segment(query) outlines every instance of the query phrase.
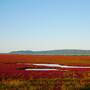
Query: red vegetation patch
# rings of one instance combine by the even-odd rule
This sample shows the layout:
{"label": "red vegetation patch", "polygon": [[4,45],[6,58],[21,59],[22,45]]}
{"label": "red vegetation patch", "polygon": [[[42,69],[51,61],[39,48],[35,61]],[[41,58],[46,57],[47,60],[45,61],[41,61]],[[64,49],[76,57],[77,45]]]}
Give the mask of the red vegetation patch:
{"label": "red vegetation patch", "polygon": [[90,56],[68,56],[54,55],[23,55],[9,54],[0,54],[0,63],[44,63],[59,64],[74,65],[90,65]]}

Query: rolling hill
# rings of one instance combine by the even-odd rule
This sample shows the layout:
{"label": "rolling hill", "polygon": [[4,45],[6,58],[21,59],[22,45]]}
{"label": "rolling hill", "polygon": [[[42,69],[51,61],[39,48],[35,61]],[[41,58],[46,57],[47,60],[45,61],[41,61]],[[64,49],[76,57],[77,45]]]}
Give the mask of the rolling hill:
{"label": "rolling hill", "polygon": [[25,54],[38,55],[90,55],[90,50],[78,50],[70,49],[72,50],[68,49],[64,49],[62,50],[54,50],[40,51],[36,51],[26,50],[16,51],[12,51],[8,53],[10,54]]}

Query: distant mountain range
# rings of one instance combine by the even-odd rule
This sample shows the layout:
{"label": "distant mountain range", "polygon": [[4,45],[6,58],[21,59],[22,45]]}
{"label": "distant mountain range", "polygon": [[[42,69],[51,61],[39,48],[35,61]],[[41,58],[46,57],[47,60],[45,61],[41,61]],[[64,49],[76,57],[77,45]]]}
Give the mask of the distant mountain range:
{"label": "distant mountain range", "polygon": [[62,50],[54,50],[40,51],[36,51],[26,50],[16,51],[12,51],[8,53],[10,54],[25,54],[38,55],[90,55],[90,50],[80,50],[68,49],[64,49]]}

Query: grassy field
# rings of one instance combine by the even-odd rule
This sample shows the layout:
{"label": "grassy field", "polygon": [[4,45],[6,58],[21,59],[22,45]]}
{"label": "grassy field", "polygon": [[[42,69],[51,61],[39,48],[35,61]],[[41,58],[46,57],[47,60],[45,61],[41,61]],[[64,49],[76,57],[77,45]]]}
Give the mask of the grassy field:
{"label": "grassy field", "polygon": [[[89,69],[90,63],[90,56],[61,56],[43,55],[15,55],[5,54],[1,54],[0,57],[0,90],[90,90],[90,67]],[[68,68],[62,67],[58,67],[54,66],[54,64],[62,65],[81,66],[79,67],[83,66],[83,68],[73,68],[67,67]],[[51,69],[51,70],[43,71],[40,71],[26,70],[26,68],[33,69]],[[39,64],[37,63],[41,64],[39,63],[49,64],[53,64],[53,66],[54,67],[49,66],[45,66],[41,65],[42,66],[36,65],[33,64]],[[84,67],[88,66],[89,67],[85,68]],[[52,70],[53,69],[55,69],[57,70]]]}
{"label": "grassy field", "polygon": [[[45,78],[42,78],[42,75],[41,78],[32,78],[32,76],[30,76],[30,79],[26,80],[24,78],[20,78],[18,77],[17,79],[13,78],[9,78],[0,80],[0,90],[90,90],[90,77],[84,76],[86,77],[80,78],[76,78],[74,77],[72,78],[68,76],[66,79],[66,77],[60,78],[47,78],[49,77]],[[70,75],[71,73],[69,72],[68,74]],[[86,72],[82,74],[88,73]]]}
{"label": "grassy field", "polygon": [[54,55],[23,55],[9,54],[0,54],[0,62],[3,63],[20,63],[18,62],[23,63],[53,63],[56,64],[54,63],[58,64],[56,63],[60,64],[73,65],[90,65],[90,56],[68,56]]}

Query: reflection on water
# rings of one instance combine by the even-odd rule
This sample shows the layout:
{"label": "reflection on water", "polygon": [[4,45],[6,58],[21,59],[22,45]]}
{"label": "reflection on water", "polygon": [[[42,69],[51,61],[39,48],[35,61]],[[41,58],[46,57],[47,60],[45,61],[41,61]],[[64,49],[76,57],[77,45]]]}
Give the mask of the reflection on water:
{"label": "reflection on water", "polygon": [[65,65],[53,64],[33,64],[31,65],[41,66],[45,66],[54,67],[67,68],[90,68],[90,66],[69,66]]}
{"label": "reflection on water", "polygon": [[32,71],[49,71],[53,70],[56,71],[58,69],[30,69],[28,68],[24,70],[29,71],[31,70]]}

